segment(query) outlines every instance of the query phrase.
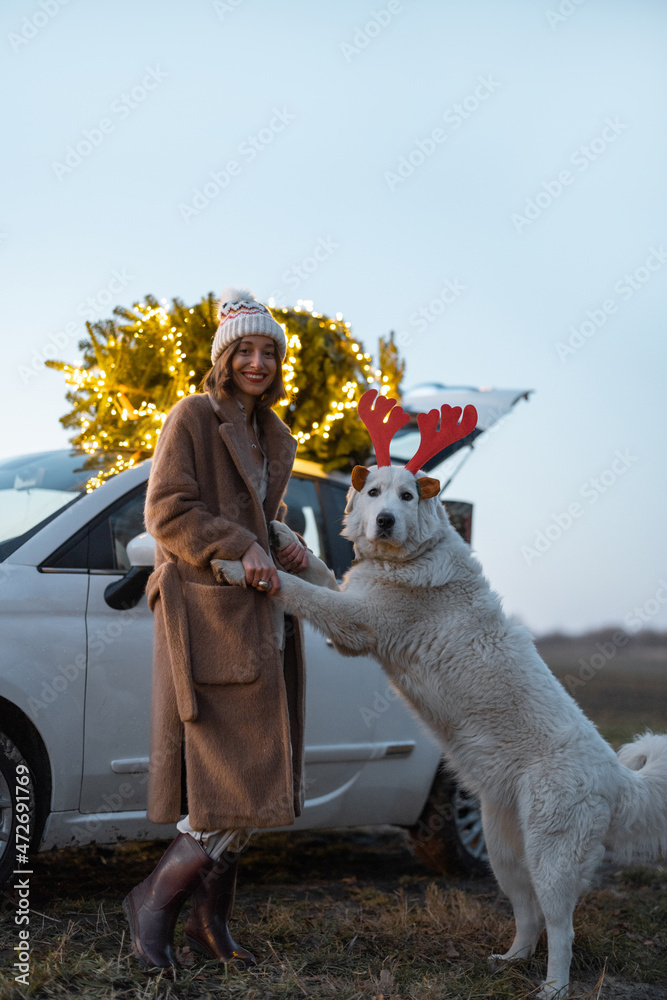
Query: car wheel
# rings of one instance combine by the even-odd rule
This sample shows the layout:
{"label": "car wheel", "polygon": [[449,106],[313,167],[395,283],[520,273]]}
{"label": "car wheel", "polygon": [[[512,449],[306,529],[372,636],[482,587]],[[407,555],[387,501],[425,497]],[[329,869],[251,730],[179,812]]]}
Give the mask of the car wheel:
{"label": "car wheel", "polygon": [[14,870],[22,866],[21,858],[28,858],[27,849],[35,834],[36,799],[33,775],[18,747],[4,734],[0,732],[0,886],[4,885]]}
{"label": "car wheel", "polygon": [[442,767],[436,776],[430,793],[417,823],[407,828],[413,849],[418,858],[435,874],[448,875],[487,875],[490,870],[481,821],[481,806],[477,799],[460,788],[452,774]]}

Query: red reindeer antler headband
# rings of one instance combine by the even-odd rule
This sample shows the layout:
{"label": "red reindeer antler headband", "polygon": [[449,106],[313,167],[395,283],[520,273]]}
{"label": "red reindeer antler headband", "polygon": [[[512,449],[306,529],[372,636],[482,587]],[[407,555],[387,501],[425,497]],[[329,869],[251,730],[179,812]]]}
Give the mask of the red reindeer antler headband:
{"label": "red reindeer antler headband", "polygon": [[[450,445],[468,436],[476,427],[478,415],[474,406],[469,404],[464,408],[461,421],[462,408],[443,404],[439,411],[435,409],[416,416],[421,440],[417,452],[404,468],[416,475],[424,463]],[[358,404],[359,415],[367,428],[376,454],[377,467],[390,465],[390,442],[397,431],[408,423],[410,418],[394,399],[388,399],[372,389],[364,393]],[[439,480],[422,477],[419,481],[421,498],[425,498],[436,495],[440,490]],[[352,485],[359,491],[363,486],[369,470],[362,466],[355,466],[352,475]]]}

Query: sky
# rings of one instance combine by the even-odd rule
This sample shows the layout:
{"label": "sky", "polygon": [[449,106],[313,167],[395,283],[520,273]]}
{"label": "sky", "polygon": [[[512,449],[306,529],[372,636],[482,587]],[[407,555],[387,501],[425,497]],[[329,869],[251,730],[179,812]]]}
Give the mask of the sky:
{"label": "sky", "polygon": [[76,362],[86,319],[102,319],[148,295],[193,303],[230,285],[250,287],[260,299],[287,305],[309,299],[320,313],[342,313],[365,350],[376,355],[378,339],[393,329],[406,364],[405,390],[424,382],[535,390],[495,431],[482,439],[446,495],[475,503],[473,545],[506,610],[538,633],[617,627],[667,629],[665,406],[667,271],[667,132],[663,121],[667,90],[667,5],[657,0],[352,0],[271,3],[267,0],[95,0],[5,0],[0,9],[4,196],[0,225],[3,282],[0,457],[68,445],[58,418],[68,410],[63,377],[42,364],[49,357]]}

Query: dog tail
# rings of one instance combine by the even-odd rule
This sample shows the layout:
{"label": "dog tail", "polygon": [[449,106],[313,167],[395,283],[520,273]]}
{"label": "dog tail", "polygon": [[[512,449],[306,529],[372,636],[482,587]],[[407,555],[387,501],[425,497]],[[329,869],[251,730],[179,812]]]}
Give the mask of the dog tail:
{"label": "dog tail", "polygon": [[657,735],[647,732],[619,748],[618,759],[622,766],[620,794],[610,830],[612,848],[624,858],[656,856],[659,852],[667,853],[667,735]]}

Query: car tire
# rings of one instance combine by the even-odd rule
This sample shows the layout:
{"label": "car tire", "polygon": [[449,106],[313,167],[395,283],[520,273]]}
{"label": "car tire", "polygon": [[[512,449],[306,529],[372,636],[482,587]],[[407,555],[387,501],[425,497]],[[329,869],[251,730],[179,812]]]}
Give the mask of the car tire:
{"label": "car tire", "polygon": [[[21,837],[17,838],[17,833],[23,833],[19,826],[28,828],[28,835],[32,844],[36,829],[36,793],[32,772],[18,747],[4,734],[0,732],[0,887],[4,885],[14,870],[20,868],[22,863],[18,859],[24,853],[17,851],[17,839],[22,846],[26,842]],[[21,790],[18,808],[17,807],[17,788]],[[25,774],[28,778],[27,784],[23,783]]]}
{"label": "car tire", "polygon": [[407,829],[414,852],[430,871],[438,875],[480,876],[489,874],[490,869],[481,822],[481,807],[479,801],[461,788],[452,774],[442,767],[436,776],[430,793],[417,823]]}

